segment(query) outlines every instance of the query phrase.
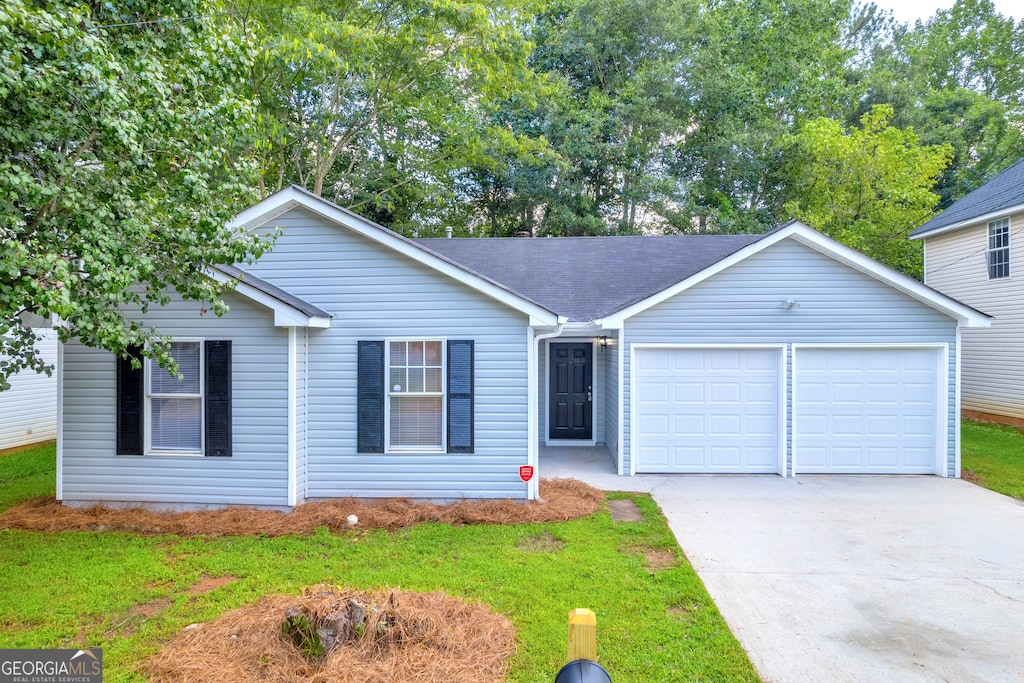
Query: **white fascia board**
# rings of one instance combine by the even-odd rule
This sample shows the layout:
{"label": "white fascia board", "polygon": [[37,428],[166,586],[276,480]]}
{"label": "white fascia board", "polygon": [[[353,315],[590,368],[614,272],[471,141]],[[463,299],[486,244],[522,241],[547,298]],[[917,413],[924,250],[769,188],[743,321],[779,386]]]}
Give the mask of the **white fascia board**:
{"label": "white fascia board", "polygon": [[909,239],[918,240],[924,239],[970,226],[985,223],[991,220],[1003,217],[1017,212],[1024,211],[1024,204],[1018,204],[991,212],[928,231],[917,235],[912,235]]}
{"label": "white fascia board", "polygon": [[794,222],[784,228],[780,228],[703,270],[648,298],[605,318],[603,326],[610,328],[621,327],[625,320],[670,298],[785,239],[793,239],[891,286],[952,317],[967,327],[988,327],[991,323],[990,317],[931,289],[916,280],[894,270],[842,244],[799,222]]}
{"label": "white fascia board", "polygon": [[448,276],[530,317],[532,326],[557,326],[559,317],[552,312],[519,296],[489,280],[466,270],[423,249],[411,241],[356,214],[295,186],[291,186],[269,197],[258,204],[243,211],[229,225],[236,228],[255,229],[293,208],[302,207],[327,219]]}
{"label": "white fascia board", "polygon": [[274,324],[278,327],[303,327],[326,328],[330,327],[330,318],[316,317],[310,317],[297,309],[245,283],[214,269],[207,269],[207,275],[218,282],[232,284],[234,291],[274,311]]}

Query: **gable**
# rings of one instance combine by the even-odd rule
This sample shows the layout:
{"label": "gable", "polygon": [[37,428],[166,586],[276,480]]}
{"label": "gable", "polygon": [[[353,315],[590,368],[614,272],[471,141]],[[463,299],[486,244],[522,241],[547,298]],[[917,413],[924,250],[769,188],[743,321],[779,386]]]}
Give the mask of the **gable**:
{"label": "gable", "polygon": [[[258,204],[241,212],[231,224],[233,228],[269,232],[278,227],[287,227],[286,217],[294,210],[304,212],[308,223],[310,218],[329,230],[321,232],[318,242],[306,243],[304,247],[309,257],[315,259],[334,242],[331,238],[330,231],[360,235],[367,240],[418,263],[469,288],[477,291],[511,308],[530,316],[531,325],[554,326],[559,319],[552,311],[457,263],[420,247],[413,242],[303,189],[293,186],[274,194]],[[268,278],[285,287],[278,279]],[[286,242],[295,242],[291,237]]]}
{"label": "gable", "polygon": [[[786,239],[774,244],[630,318],[626,326],[635,341],[641,330],[656,331],[661,325],[684,331],[689,340],[701,339],[722,341],[724,335],[731,341],[825,341],[838,343],[853,341],[922,341],[927,340],[946,341],[955,323],[949,315],[875,278],[793,239]],[[785,302],[794,302],[788,310]]]}
{"label": "gable", "polygon": [[[529,314],[464,282],[372,238],[331,221],[305,207],[294,207],[256,230],[261,233],[281,232],[274,247],[246,270],[332,313],[334,326],[350,327],[367,321],[417,317],[421,312],[430,308],[444,308],[466,319],[520,318],[526,325]],[[554,325],[554,314],[545,312]],[[530,310],[543,311],[538,306]]]}
{"label": "gable", "polygon": [[798,242],[834,261],[844,264],[887,286],[903,292],[967,326],[988,326],[991,320],[988,316],[866,256],[796,221],[791,221],[751,244],[665,290],[605,318],[601,323],[607,330],[621,327],[626,320],[680,293],[784,240]]}

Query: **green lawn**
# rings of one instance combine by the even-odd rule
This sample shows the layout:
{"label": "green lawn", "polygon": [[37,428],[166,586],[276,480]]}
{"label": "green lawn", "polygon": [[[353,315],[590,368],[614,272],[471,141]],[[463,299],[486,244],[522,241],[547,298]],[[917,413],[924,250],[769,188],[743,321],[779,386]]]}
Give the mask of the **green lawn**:
{"label": "green lawn", "polygon": [[982,486],[1015,498],[1024,500],[1024,431],[1013,427],[963,420],[962,425],[962,464],[963,476]]}
{"label": "green lawn", "polygon": [[[657,506],[646,496],[632,496],[644,515],[643,523],[615,523],[604,510],[589,518],[560,524],[456,527],[429,523],[396,532],[358,531],[333,536],[322,529],[311,536],[202,538],[144,537],[126,533],[76,532],[48,534],[6,529],[0,531],[0,646],[9,648],[103,646],[106,681],[140,681],[137,664],[190,623],[214,619],[223,612],[272,593],[297,593],[302,587],[324,581],[359,588],[398,587],[415,590],[438,590],[488,604],[514,621],[519,649],[511,664],[508,681],[550,682],[565,659],[567,613],[575,607],[590,607],[598,616],[598,655],[617,683],[661,681],[758,681],[758,677],[675,542]],[[54,491],[54,451],[52,445],[0,457],[0,508]],[[643,550],[670,550],[678,560],[670,568],[649,572]],[[235,576],[239,580],[206,593],[190,594],[188,589],[205,577]]]}

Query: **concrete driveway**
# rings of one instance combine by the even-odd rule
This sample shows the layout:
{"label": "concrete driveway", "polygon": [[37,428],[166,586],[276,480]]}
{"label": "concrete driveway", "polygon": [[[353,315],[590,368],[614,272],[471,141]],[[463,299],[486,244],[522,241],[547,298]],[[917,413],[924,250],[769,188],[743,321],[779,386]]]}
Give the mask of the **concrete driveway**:
{"label": "concrete driveway", "polygon": [[[662,508],[679,543],[766,683],[912,683],[919,682],[991,683],[1024,681],[1024,504],[960,480],[925,477],[808,476],[789,479],[773,476],[654,476],[620,477],[577,465],[575,476],[606,490],[649,491]],[[543,476],[573,476],[554,467]]]}
{"label": "concrete driveway", "polygon": [[732,629],[767,683],[821,682],[1024,681],[1024,504],[962,481],[930,477],[709,477],[671,477],[652,483],[651,492],[663,510],[679,542]]}

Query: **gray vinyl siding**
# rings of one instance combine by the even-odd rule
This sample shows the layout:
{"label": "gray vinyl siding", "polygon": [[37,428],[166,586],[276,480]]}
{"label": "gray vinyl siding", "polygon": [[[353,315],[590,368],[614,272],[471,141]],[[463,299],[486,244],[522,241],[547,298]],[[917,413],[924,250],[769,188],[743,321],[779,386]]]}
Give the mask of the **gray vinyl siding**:
{"label": "gray vinyl siding", "polygon": [[938,290],[994,317],[990,328],[967,328],[962,330],[962,409],[1024,419],[1024,213],[1010,215],[1010,277],[989,280],[987,266],[987,222],[927,238],[925,248],[926,283]]}
{"label": "gray vinyl siding", "polygon": [[605,369],[604,376],[604,427],[603,431],[605,444],[613,457],[617,458],[617,452],[619,440],[618,428],[619,416],[618,357],[619,345],[610,335],[607,349],[603,352]]}
{"label": "gray vinyl siding", "polygon": [[[56,439],[57,395],[57,372],[49,375],[28,370],[23,370],[9,378],[10,388],[0,392],[0,450]],[[35,347],[46,363],[55,367],[57,360],[57,332],[51,329],[40,329],[35,331],[38,338]]]}
{"label": "gray vinyl siding", "polygon": [[[526,497],[526,488],[518,476],[518,467],[527,463],[527,316],[393,250],[300,208],[273,219],[266,228],[284,227],[274,249],[248,270],[334,315],[329,329],[309,329],[307,440],[307,492],[310,499],[345,496],[378,497],[398,496],[439,500],[466,498]],[[356,416],[357,342],[382,339],[470,339],[475,341],[475,452],[471,454],[423,453],[363,454],[356,450]]]}
{"label": "gray vinyl siding", "polygon": [[[626,346],[623,391],[625,395],[624,446],[626,472],[630,466],[630,346],[635,343],[726,344],[785,344],[790,368],[793,343],[892,343],[896,344],[945,343],[949,348],[948,397],[947,472],[956,473],[955,362],[956,320],[854,269],[793,240],[784,240],[705,280],[678,295],[628,319],[623,330]],[[799,309],[785,310],[781,305],[790,298],[800,303]],[[787,469],[791,461],[790,440],[787,436]],[[787,381],[787,405],[791,405],[791,382]],[[792,433],[788,423],[787,435]]]}
{"label": "gray vinyl siding", "polygon": [[63,421],[63,500],[147,503],[181,507],[234,504],[282,506],[287,505],[287,330],[273,327],[273,313],[241,296],[229,292],[226,299],[232,310],[221,319],[210,313],[201,316],[202,304],[175,300],[165,308],[150,309],[145,321],[161,332],[177,337],[232,340],[232,389],[233,449],[231,457],[165,456],[120,456],[116,454],[116,369],[113,355],[86,347],[74,341],[65,345],[63,375],[64,404]]}

